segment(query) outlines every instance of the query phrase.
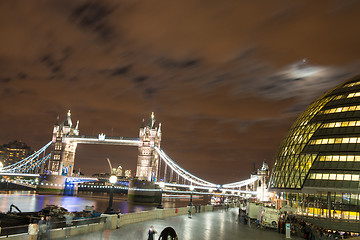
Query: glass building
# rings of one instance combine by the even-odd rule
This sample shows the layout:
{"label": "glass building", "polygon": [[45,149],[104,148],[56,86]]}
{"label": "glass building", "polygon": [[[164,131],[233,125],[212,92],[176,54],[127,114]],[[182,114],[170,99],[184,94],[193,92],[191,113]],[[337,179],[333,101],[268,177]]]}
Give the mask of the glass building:
{"label": "glass building", "polygon": [[360,175],[360,76],[357,76],[331,90],[313,103],[300,115],[291,128],[281,145],[270,178],[270,189],[277,192],[282,199],[297,210],[297,214],[322,218],[344,220],[350,220],[359,221],[360,203],[359,199],[360,193],[359,181]]}

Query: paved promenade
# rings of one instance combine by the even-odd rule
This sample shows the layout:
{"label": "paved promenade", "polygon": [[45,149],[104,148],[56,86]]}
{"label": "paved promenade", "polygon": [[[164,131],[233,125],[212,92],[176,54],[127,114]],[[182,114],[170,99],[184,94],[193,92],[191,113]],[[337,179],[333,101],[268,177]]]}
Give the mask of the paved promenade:
{"label": "paved promenade", "polygon": [[[222,210],[218,211],[201,213],[196,213],[190,218],[186,215],[177,216],[164,219],[159,219],[132,224],[125,225],[115,230],[108,230],[68,238],[74,240],[100,240],[104,239],[115,240],[146,240],[148,229],[152,224],[157,231],[159,233],[155,235],[155,239],[158,239],[159,235],[164,228],[170,226],[176,230],[179,240],[233,240],[267,240],[286,239],[285,235],[269,230],[262,230],[258,229],[254,226],[250,226],[239,223],[237,218],[238,209],[229,209],[229,211]],[[292,239],[298,240],[301,238],[292,237]]]}

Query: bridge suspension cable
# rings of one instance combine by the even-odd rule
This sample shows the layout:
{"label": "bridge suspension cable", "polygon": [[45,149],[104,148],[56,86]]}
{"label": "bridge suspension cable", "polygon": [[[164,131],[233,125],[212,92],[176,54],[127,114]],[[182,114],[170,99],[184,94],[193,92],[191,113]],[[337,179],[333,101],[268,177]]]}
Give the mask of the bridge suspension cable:
{"label": "bridge suspension cable", "polygon": [[40,154],[41,154],[51,145],[52,141],[50,141],[50,142],[37,151],[26,158],[20,161],[8,166],[4,167],[0,170],[0,172],[28,172],[38,166],[45,162],[50,158],[51,154],[49,154],[43,158],[39,159],[34,162],[34,159],[38,158]]}
{"label": "bridge suspension cable", "polygon": [[191,183],[191,184],[196,185],[208,187],[216,187],[217,185],[213,183],[209,182],[199,178],[192,174],[187,171],[181,167],[174,161],[161,149],[155,146],[155,149],[162,159],[166,164],[168,166],[175,172],[183,178]]}
{"label": "bridge suspension cable", "polygon": [[242,181],[231,183],[225,184],[221,186],[224,188],[240,188],[244,186],[248,185],[258,180],[258,176],[254,176],[249,179],[244,180]]}

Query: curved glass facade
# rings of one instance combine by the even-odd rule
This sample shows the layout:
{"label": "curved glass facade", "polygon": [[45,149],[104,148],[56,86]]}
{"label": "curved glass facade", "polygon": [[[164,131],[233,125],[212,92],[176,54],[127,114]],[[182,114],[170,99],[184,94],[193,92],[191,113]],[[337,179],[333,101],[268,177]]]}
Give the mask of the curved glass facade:
{"label": "curved glass facade", "polygon": [[281,145],[273,167],[270,182],[270,189],[279,193],[286,202],[296,208],[298,214],[320,217],[354,220],[360,220],[360,116],[360,76],[356,76],[325,94],[309,106],[307,110],[300,115],[291,128]]}
{"label": "curved glass facade", "polygon": [[298,118],[281,145],[280,150],[275,162],[272,173],[270,183],[270,188],[276,190],[284,189],[301,190],[313,190],[317,191],[326,190],[326,192],[341,189],[342,191],[359,192],[360,156],[360,75],[335,88],[321,97],[316,101]]}

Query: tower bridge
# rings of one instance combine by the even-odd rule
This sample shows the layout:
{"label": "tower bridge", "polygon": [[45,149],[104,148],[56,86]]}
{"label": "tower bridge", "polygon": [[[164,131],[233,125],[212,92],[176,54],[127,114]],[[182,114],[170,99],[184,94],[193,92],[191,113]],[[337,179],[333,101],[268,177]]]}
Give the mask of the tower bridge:
{"label": "tower bridge", "polygon": [[[69,182],[74,183],[78,183],[97,180],[93,178],[76,178],[73,174],[77,144],[97,144],[116,145],[133,146],[138,148],[138,152],[136,172],[136,177],[129,186],[129,195],[136,194],[141,194],[142,189],[138,187],[140,181],[142,188],[155,190],[154,196],[160,191],[159,182],[165,183],[165,188],[193,188],[203,191],[212,192],[215,190],[228,194],[234,194],[259,195],[259,190],[264,191],[268,175],[266,170],[245,180],[222,185],[216,184],[202,179],[192,174],[184,169],[169,157],[161,147],[161,136],[162,138],[161,123],[155,126],[155,117],[153,112],[151,115],[150,120],[147,124],[143,119],[142,125],[139,130],[139,138],[119,137],[107,136],[102,133],[95,136],[80,135],[79,126],[79,120],[74,126],[71,117],[71,113],[69,110],[63,123],[59,123],[59,118],[54,126],[52,136],[52,140],[36,152],[27,158],[15,164],[5,167],[0,170],[3,174],[15,173],[19,175],[27,173],[36,173],[41,174],[40,179],[39,188],[43,190],[49,190],[56,186],[58,191],[63,191]],[[150,191],[146,191],[147,196]]]}

